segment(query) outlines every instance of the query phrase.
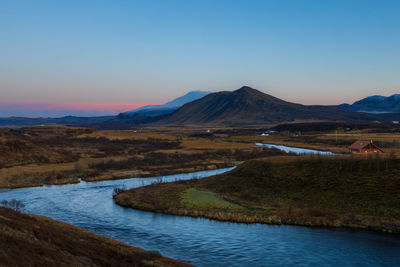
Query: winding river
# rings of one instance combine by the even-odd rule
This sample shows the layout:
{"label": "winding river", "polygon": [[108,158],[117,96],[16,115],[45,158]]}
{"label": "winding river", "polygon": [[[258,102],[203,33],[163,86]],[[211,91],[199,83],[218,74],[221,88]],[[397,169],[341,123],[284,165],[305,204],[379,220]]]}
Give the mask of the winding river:
{"label": "winding river", "polygon": [[[201,266],[367,266],[400,266],[400,237],[374,233],[343,230],[335,230],[290,226],[272,226],[257,224],[249,225],[214,221],[200,218],[182,217],[152,213],[120,207],[114,203],[111,196],[114,188],[125,184],[128,188],[146,185],[156,181],[156,178],[141,178],[63,185],[16,189],[0,192],[0,199],[21,199],[26,205],[26,212],[48,216],[130,244],[145,249],[161,252],[163,255]],[[216,170],[174,175],[163,177],[163,181],[168,182],[185,179],[200,178],[225,172],[231,169]]]}

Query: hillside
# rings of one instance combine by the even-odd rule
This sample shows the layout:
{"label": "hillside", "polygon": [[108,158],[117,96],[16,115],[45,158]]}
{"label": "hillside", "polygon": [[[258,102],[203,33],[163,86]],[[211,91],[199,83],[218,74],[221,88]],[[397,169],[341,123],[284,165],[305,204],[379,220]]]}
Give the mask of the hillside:
{"label": "hillside", "polygon": [[[168,116],[154,123],[160,125],[199,125],[222,126],[247,126],[271,124],[298,121],[313,121],[317,120],[322,121],[373,121],[390,120],[391,118],[373,114],[361,113],[348,110],[340,107],[326,106],[309,106],[288,102],[246,86],[232,92],[224,92],[212,93],[200,99],[184,105],[175,112]],[[392,117],[400,117],[392,115]]]}
{"label": "hillside", "polygon": [[368,112],[375,113],[400,113],[400,94],[396,94],[387,97],[378,95],[370,96],[355,102],[351,105],[347,104],[342,104],[341,107],[356,111]]}
{"label": "hillside", "polygon": [[189,265],[178,261],[166,258],[155,252],[146,251],[142,249],[129,246],[121,242],[97,235],[83,229],[42,216],[24,214],[6,208],[0,207],[0,261],[2,266],[189,266]]}
{"label": "hillside", "polygon": [[[314,157],[279,157],[261,161],[248,161],[229,173],[203,179],[162,184],[157,184],[124,191],[115,197],[116,202],[123,206],[165,213],[198,217],[205,217],[218,220],[251,223],[286,224],[317,226],[362,228],[366,229],[400,233],[400,160],[392,158]],[[154,197],[148,198],[149,194]]]}

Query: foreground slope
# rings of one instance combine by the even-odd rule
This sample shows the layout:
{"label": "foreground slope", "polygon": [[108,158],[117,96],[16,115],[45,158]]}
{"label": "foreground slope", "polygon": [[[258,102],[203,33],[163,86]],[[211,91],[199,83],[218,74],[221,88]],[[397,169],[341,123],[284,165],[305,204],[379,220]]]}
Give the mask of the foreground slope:
{"label": "foreground slope", "polygon": [[400,233],[400,160],[392,158],[312,157],[280,157],[269,160],[246,162],[233,171],[228,173],[204,179],[152,185],[122,192],[115,197],[116,202],[123,206],[171,214],[210,218],[220,220],[251,223],[286,224],[317,226],[362,228],[396,233]]}
{"label": "foreground slope", "polygon": [[317,120],[324,121],[364,121],[387,120],[391,118],[372,114],[362,113],[349,110],[341,107],[327,106],[310,106],[292,103],[282,100],[249,87],[245,86],[233,92],[223,92],[213,93],[185,105],[169,116],[162,118],[158,121],[153,123],[161,125],[183,125],[238,126],[246,126],[272,124],[287,122],[308,120],[309,121]]}
{"label": "foreground slope", "polygon": [[132,247],[120,242],[102,236],[96,235],[80,228],[76,227],[41,216],[24,214],[5,208],[0,207],[0,265],[13,266],[190,266],[184,263],[163,257],[158,253],[146,251],[138,248]]}

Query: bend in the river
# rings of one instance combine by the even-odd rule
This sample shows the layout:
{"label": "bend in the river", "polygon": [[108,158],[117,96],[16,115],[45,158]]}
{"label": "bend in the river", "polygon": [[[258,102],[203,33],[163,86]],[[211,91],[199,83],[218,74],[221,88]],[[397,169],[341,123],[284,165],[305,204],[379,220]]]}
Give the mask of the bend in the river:
{"label": "bend in the river", "polygon": [[[5,199],[9,200],[14,198],[24,202],[29,213],[45,215],[133,245],[146,249],[160,251],[163,255],[201,266],[333,266],[395,266],[400,264],[400,240],[394,236],[365,232],[342,230],[332,230],[293,226],[273,226],[257,224],[250,225],[215,221],[201,218],[181,217],[141,211],[121,207],[115,204],[112,198],[112,190],[125,184],[128,188],[142,186],[157,181],[157,177],[152,178],[137,178],[76,184],[15,189],[0,193],[0,200]],[[163,181],[168,182],[209,176],[229,171],[230,169],[217,170],[173,175],[163,177]]]}

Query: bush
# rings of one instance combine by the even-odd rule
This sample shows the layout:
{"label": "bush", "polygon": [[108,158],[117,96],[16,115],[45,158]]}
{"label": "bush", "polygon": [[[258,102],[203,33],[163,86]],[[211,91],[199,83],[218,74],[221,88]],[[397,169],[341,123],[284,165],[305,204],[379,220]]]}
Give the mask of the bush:
{"label": "bush", "polygon": [[24,210],[25,208],[25,204],[22,203],[22,201],[14,199],[13,199],[10,201],[4,200],[0,202],[1,206],[12,209],[19,212]]}
{"label": "bush", "polygon": [[124,185],[120,188],[114,188],[112,195],[114,199],[118,194],[119,194],[125,191],[127,191],[127,189],[126,185]]}

